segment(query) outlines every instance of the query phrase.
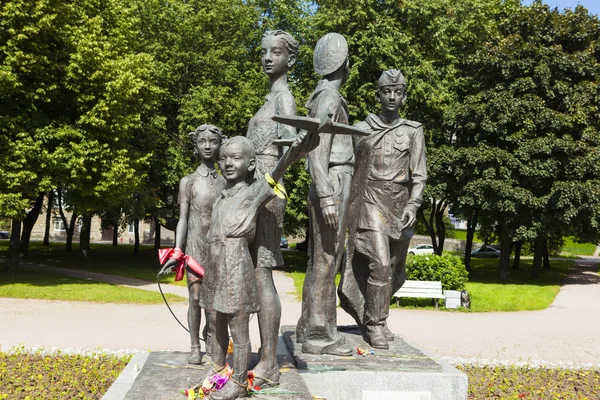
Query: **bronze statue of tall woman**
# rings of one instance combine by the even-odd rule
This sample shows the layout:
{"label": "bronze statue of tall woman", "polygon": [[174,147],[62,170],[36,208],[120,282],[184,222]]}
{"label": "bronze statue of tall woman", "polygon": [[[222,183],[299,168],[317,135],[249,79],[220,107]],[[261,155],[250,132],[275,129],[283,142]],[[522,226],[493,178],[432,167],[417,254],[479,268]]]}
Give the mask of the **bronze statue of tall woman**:
{"label": "bronze statue of tall woman", "polygon": [[[264,32],[261,45],[261,60],[263,68],[269,79],[269,92],[263,105],[250,121],[246,137],[254,143],[256,154],[258,177],[274,168],[286,149],[273,143],[277,139],[291,139],[296,137],[295,128],[275,122],[270,118],[276,115],[296,115],[295,101],[287,82],[289,69],[293,66],[296,60],[299,46],[297,41],[287,32],[277,30]],[[254,369],[255,383],[260,384],[269,383],[278,384],[280,375],[276,357],[278,335],[281,317],[281,304],[273,280],[272,269],[277,266],[282,266],[284,262],[280,247],[283,219],[285,211],[285,200],[274,198],[258,214],[256,234],[254,242],[250,245],[250,252],[254,263],[260,306],[258,315],[261,343],[261,354],[260,361]]]}

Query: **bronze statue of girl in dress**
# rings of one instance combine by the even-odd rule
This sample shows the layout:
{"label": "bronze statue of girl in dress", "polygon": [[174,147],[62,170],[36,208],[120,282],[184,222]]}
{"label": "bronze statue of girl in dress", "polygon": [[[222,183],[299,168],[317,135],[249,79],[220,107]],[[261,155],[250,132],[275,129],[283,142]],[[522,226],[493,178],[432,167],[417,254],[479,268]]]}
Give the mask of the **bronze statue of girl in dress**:
{"label": "bronze statue of girl in dress", "polygon": [[[184,253],[192,258],[204,268],[208,263],[208,248],[207,237],[210,225],[213,203],[225,186],[225,179],[215,170],[215,162],[218,155],[222,139],[222,132],[217,126],[205,124],[200,126],[190,134],[194,140],[195,148],[194,152],[200,160],[200,164],[194,172],[182,178],[179,187],[179,219],[176,230],[175,255],[165,263],[160,273],[169,273],[180,262],[178,258]],[[187,362],[191,364],[200,364],[202,359],[199,334],[201,319],[200,297],[203,289],[202,278],[198,272],[193,270],[188,263],[186,267],[186,277],[189,293],[188,323],[191,343],[191,352]],[[206,322],[204,336],[205,341],[209,335],[214,314],[205,309]]]}

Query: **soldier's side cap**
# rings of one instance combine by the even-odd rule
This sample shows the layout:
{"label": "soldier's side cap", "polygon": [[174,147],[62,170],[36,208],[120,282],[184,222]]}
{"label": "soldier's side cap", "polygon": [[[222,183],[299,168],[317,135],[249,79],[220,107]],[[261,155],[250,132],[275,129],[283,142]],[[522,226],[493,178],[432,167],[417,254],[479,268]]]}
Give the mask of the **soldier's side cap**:
{"label": "soldier's side cap", "polygon": [[384,71],[379,79],[378,83],[378,87],[388,86],[393,85],[406,85],[407,83],[405,78],[400,70],[392,69],[390,70]]}
{"label": "soldier's side cap", "polygon": [[325,76],[334,72],[342,66],[348,57],[348,45],[345,38],[341,34],[335,33],[328,33],[320,38],[316,45],[314,53],[313,62],[315,72],[321,76]]}

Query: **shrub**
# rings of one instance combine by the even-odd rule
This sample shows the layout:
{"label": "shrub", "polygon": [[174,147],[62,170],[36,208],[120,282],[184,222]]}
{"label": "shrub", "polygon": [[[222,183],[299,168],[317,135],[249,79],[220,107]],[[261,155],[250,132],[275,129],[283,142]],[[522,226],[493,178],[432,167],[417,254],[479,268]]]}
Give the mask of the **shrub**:
{"label": "shrub", "polygon": [[443,290],[464,290],[468,279],[468,273],[461,257],[445,254],[441,256],[435,255],[427,255],[409,256],[406,265],[407,280],[436,281],[441,281]]}

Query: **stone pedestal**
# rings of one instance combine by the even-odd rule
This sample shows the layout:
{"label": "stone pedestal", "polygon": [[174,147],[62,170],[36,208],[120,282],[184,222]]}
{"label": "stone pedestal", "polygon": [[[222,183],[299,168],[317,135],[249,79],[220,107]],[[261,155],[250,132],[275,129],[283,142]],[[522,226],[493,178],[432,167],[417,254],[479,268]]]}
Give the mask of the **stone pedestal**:
{"label": "stone pedestal", "polygon": [[[346,337],[346,343],[355,349],[354,355],[345,357],[322,355],[313,355],[302,353],[300,344],[295,342],[295,326],[283,326],[281,332],[301,376],[307,385],[312,395],[329,400],[365,400],[369,399],[386,400],[466,400],[468,396],[468,381],[466,375],[448,364],[430,357],[417,348],[408,344],[399,336],[391,343],[389,350],[372,349],[363,339],[357,327],[340,327],[340,332]],[[371,350],[375,353],[362,356],[356,352],[356,347]]]}
{"label": "stone pedestal", "polygon": [[[207,376],[209,356],[204,355],[202,365],[197,366],[187,364],[186,360],[189,353],[164,351],[140,354],[136,354],[116,381],[102,399],[107,400],[185,400],[186,398],[181,391],[201,382]],[[282,392],[295,392],[291,394],[278,393],[257,395],[256,398],[272,400],[311,400],[310,392],[294,366],[293,361],[281,337],[278,346],[278,361],[281,373],[280,386],[276,389]],[[255,362],[258,354],[253,354]]]}
{"label": "stone pedestal", "polygon": [[[301,352],[301,344],[295,343],[295,326],[283,326],[278,346],[278,361],[282,372],[280,389],[295,394],[274,394],[256,396],[261,399],[284,400],[309,400],[314,399],[343,400],[467,400],[468,387],[467,376],[448,364],[430,357],[398,336],[390,345],[390,350],[378,350],[370,348],[364,341],[357,327],[339,327],[347,342],[354,348],[363,348],[375,352],[364,356],[355,353],[346,357],[305,354]],[[186,364],[187,352],[166,352],[137,353],[102,400],[186,400],[181,390],[200,382],[207,375],[209,356],[204,355],[204,365],[194,366]]]}

